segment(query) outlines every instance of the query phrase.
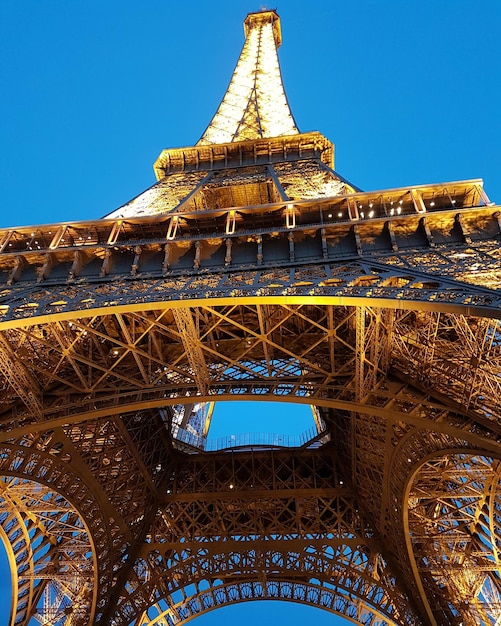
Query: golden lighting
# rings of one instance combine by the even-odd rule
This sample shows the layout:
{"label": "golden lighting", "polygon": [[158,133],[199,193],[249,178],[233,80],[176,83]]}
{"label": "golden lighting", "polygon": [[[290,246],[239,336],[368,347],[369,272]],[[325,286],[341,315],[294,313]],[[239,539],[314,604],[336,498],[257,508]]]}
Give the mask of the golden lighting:
{"label": "golden lighting", "polygon": [[279,17],[272,11],[265,11],[259,14],[254,14],[246,20],[246,40],[227,91],[214,117],[200,140],[198,144],[216,144],[255,139],[265,137],[274,137],[297,134],[298,132],[284,92],[277,52],[277,47],[280,41]]}

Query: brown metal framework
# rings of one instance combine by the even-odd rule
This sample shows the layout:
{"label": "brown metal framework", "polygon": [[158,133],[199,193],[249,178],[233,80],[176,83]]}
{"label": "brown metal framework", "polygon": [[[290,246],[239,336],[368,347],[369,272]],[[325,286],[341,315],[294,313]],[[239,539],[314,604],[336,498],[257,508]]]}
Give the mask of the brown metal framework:
{"label": "brown metal framework", "polygon": [[[333,170],[333,145],[319,133],[298,133],[282,90],[276,50],[282,38],[276,12],[262,11],[246,17],[246,45],[222,104],[197,147],[163,151],[155,165],[158,183],[103,220],[0,230],[0,532],[8,552],[13,578],[12,626],[52,623],[56,626],[173,626],[222,605],[260,598],[280,598],[317,606],[365,625],[497,624],[501,619],[500,535],[501,377],[500,209],[489,201],[479,180],[362,193]],[[297,440],[243,438],[236,447],[209,448],[207,434],[213,401],[290,401],[314,406],[315,428]],[[275,126],[277,115],[290,126]]]}

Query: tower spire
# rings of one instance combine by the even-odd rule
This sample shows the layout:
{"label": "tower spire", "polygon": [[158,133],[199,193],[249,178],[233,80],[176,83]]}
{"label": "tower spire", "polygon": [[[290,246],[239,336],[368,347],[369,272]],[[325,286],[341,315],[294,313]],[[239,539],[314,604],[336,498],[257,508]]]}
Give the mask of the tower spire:
{"label": "tower spire", "polygon": [[226,93],[215,115],[198,143],[199,145],[232,142],[297,134],[298,130],[286,98],[282,80],[277,51],[281,43],[281,34],[280,19],[277,13],[271,10],[248,14],[244,22],[245,42]]}

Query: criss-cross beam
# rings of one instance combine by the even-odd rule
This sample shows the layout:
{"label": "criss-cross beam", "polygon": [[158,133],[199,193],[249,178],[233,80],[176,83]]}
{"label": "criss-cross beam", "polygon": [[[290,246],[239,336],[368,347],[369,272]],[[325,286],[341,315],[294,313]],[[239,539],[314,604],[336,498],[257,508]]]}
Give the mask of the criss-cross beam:
{"label": "criss-cross beam", "polygon": [[455,401],[465,410],[472,410],[491,419],[495,416],[500,418],[499,398],[501,391],[500,375],[501,371],[501,333],[499,321],[487,318],[479,318],[435,312],[416,312],[399,313],[396,320],[392,349],[392,367],[406,373],[417,383]]}

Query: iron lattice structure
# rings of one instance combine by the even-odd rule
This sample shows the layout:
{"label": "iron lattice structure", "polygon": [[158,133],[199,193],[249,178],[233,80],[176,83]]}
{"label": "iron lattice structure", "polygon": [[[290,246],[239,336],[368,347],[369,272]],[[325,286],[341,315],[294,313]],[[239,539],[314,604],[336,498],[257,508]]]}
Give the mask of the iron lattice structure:
{"label": "iron lattice structure", "polygon": [[[264,11],[245,18],[246,41],[227,93],[197,146],[163,151],[154,166],[159,182],[103,220],[12,229],[0,231],[0,354],[2,390],[0,401],[1,534],[8,551],[13,579],[11,625],[119,626],[174,625],[222,605],[259,598],[281,598],[318,606],[366,625],[498,624],[501,618],[500,536],[501,378],[500,208],[490,203],[479,180],[362,193],[333,170],[333,145],[319,133],[299,133],[286,101],[277,58],[281,24],[275,11]],[[211,447],[206,440],[213,402],[220,400],[291,401],[313,406],[316,427],[295,440],[242,438]]]}

